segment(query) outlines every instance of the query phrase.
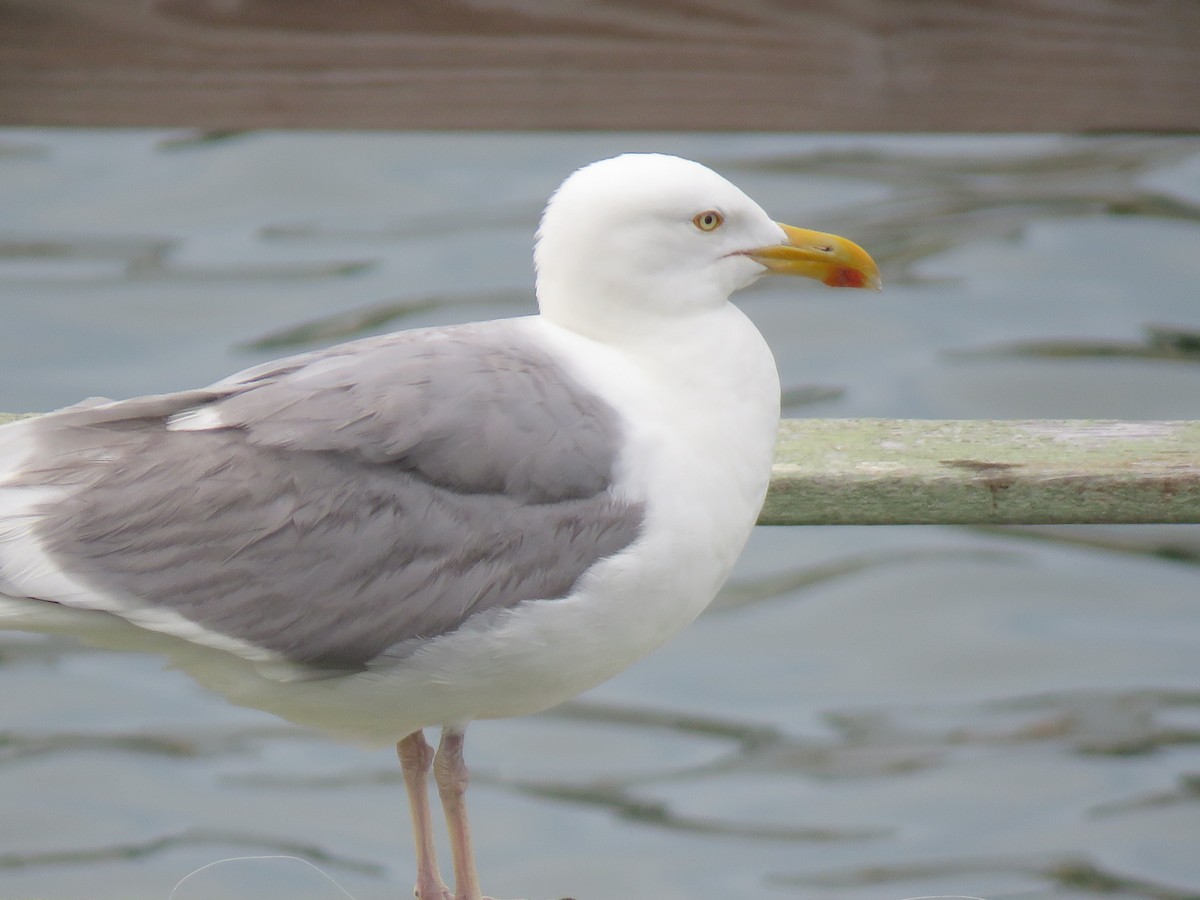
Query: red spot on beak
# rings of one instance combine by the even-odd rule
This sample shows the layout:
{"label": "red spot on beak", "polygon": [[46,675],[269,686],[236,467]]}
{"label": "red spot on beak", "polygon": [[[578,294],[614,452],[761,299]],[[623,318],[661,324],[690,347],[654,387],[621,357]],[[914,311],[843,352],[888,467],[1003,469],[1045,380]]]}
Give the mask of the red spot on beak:
{"label": "red spot on beak", "polygon": [[866,284],[866,279],[863,273],[855,269],[844,267],[837,267],[823,283],[831,287],[863,288]]}

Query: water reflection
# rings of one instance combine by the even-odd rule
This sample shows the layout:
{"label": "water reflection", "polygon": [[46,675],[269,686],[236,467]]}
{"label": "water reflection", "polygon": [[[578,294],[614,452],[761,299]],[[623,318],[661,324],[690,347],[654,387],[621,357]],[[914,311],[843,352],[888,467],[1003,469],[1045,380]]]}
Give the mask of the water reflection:
{"label": "water reflection", "polygon": [[949,356],[962,359],[981,358],[1018,358],[1022,357],[1052,359],[1105,359],[1112,358],[1195,363],[1200,361],[1200,331],[1190,328],[1154,325],[1146,325],[1144,329],[1144,338],[1139,341],[1104,341],[1073,339],[1013,342],[991,347],[950,351]]}
{"label": "water reflection", "polygon": [[[888,293],[868,304],[763,285],[742,300],[773,342],[794,411],[832,415],[1200,417],[1200,369],[1161,363],[1196,359],[1200,142],[1192,137],[969,138],[748,135],[296,135],[19,132],[0,133],[1,409],[47,408],[95,393],[118,395],[192,386],[267,357],[382,330],[530,311],[529,246],[543,195],[574,165],[632,146],[678,152],[717,165],[781,218],[851,234],[882,262]],[[480,861],[496,894],[538,897],[901,897],[935,893],[1036,897],[1200,897],[1200,682],[1195,529],[804,529],[761,530],[713,611],[656,656],[588,696],[538,718],[478,725],[471,748]],[[0,817],[0,892],[7,896],[165,897],[186,873],[224,855],[292,853],[327,866],[359,900],[407,891],[412,877],[395,756],[343,747],[214,698],[154,661],[0,632],[0,796],[22,815]],[[271,893],[318,896],[306,875],[271,872]],[[257,895],[233,874],[213,896]]]}
{"label": "water reflection", "polygon": [[892,890],[898,895],[908,893],[912,884],[923,885],[935,880],[979,883],[982,877],[995,884],[998,876],[1012,879],[989,896],[1015,896],[1037,898],[1052,896],[1146,898],[1150,900],[1194,900],[1196,894],[1191,890],[1174,888],[1166,884],[1109,871],[1089,859],[1073,857],[1048,857],[1043,854],[1033,854],[1026,858],[1006,858],[938,861],[916,864],[882,865],[863,871],[832,873],[815,876],[794,876],[775,874],[769,877],[772,884],[810,891],[814,888],[855,889],[848,896],[861,896],[860,891],[865,888]]}
{"label": "water reflection", "polygon": [[741,162],[742,167],[777,173],[862,179],[889,186],[891,196],[831,211],[829,230],[850,233],[867,246],[885,273],[885,284],[923,281],[912,267],[922,259],[982,240],[1017,238],[1032,222],[1114,214],[1200,222],[1200,204],[1150,189],[1139,176],[1187,160],[1200,152],[1200,140],[1184,138],[1111,137],[1063,141],[1059,146],[1028,153],[908,153],[853,149],[839,152],[821,151]]}

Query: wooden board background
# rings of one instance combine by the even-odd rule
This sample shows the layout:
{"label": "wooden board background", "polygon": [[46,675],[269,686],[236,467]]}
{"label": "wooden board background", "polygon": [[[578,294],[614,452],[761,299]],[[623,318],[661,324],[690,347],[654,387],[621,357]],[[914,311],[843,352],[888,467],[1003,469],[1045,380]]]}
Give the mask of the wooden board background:
{"label": "wooden board background", "polygon": [[1200,1],[1191,0],[559,0],[0,0],[0,125],[518,129],[618,129],[904,131],[973,131],[1200,130]]}

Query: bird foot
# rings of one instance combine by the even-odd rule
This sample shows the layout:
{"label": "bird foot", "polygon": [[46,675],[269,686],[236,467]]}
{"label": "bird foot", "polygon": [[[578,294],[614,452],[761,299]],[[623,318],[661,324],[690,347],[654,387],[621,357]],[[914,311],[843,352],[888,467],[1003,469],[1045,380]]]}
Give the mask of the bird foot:
{"label": "bird foot", "polygon": [[[414,896],[419,900],[497,900],[489,896],[469,897],[460,897],[454,894],[449,888],[443,886],[439,889],[430,890],[427,894],[418,890],[414,890]],[[566,897],[560,900],[574,900],[574,898]]]}
{"label": "bird foot", "polygon": [[433,886],[429,886],[423,889],[419,885],[413,890],[413,895],[416,900],[456,900],[455,896],[445,885]]}

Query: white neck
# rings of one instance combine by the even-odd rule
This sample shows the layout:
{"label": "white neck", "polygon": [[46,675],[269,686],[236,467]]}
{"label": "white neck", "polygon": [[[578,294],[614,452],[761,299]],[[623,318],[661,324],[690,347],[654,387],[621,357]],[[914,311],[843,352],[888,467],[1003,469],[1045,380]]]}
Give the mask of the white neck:
{"label": "white neck", "polygon": [[738,309],[726,303],[716,310],[674,319],[660,327],[643,317],[641,333],[628,328],[618,340],[601,343],[539,316],[528,321],[567,363],[584,363],[573,369],[582,383],[621,410],[626,430],[625,445],[616,474],[617,491],[646,506],[646,528],[637,564],[627,564],[619,557],[592,574],[605,585],[606,604],[598,605],[593,622],[587,609],[569,615],[571,627],[603,637],[616,629],[618,637],[606,642],[599,681],[663,642],[702,611],[725,580],[754,525],[770,476],[779,406],[779,384],[773,358],[762,336]]}
{"label": "white neck", "polygon": [[[561,347],[566,360],[590,358],[593,365],[579,371],[581,381],[621,409],[630,410],[631,425],[648,433],[647,454],[659,442],[673,446],[693,470],[691,478],[703,479],[692,487],[713,494],[710,507],[715,515],[729,516],[748,531],[756,515],[769,477],[779,410],[779,381],[772,354],[760,333],[741,311],[726,301],[716,308],[668,317],[644,311],[604,328],[605,338],[564,327],[545,314],[537,320],[541,329]],[[601,329],[599,322],[591,322],[593,332]]]}

